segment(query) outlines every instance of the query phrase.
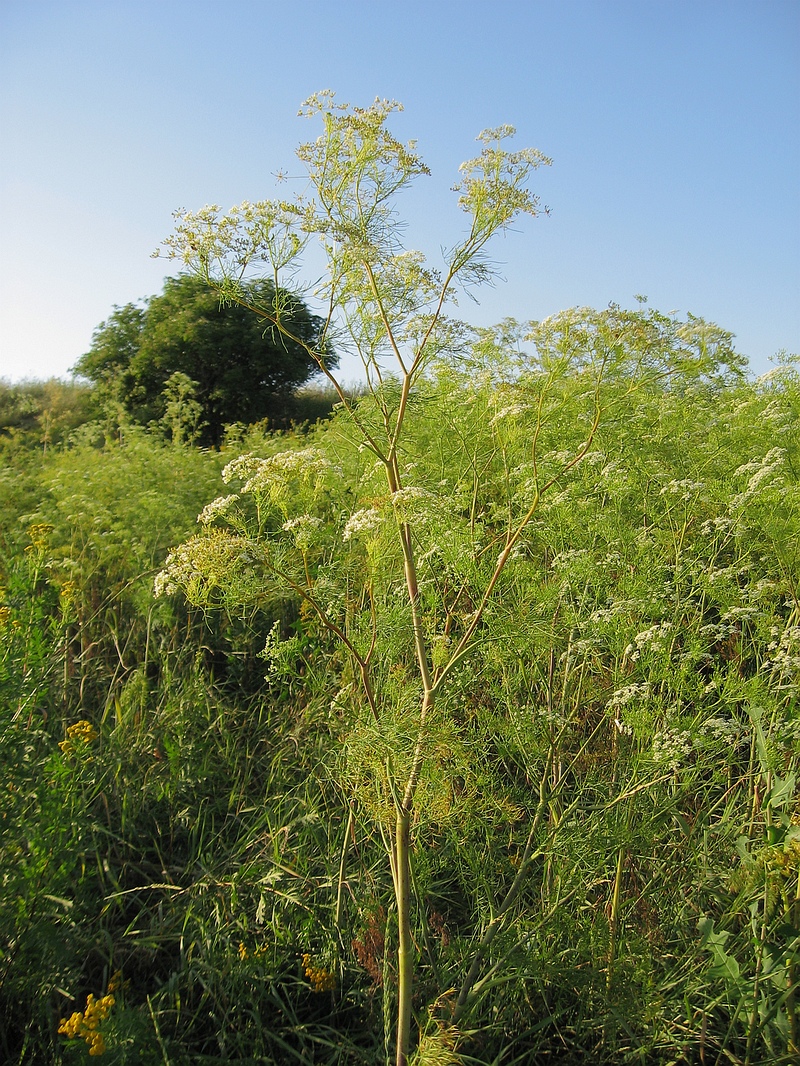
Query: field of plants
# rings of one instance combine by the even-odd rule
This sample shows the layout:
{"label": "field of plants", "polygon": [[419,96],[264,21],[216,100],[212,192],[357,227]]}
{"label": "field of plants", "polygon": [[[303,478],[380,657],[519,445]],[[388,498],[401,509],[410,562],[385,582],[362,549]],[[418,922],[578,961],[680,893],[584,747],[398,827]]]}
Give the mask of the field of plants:
{"label": "field of plants", "polygon": [[[323,93],[307,105],[325,133],[300,151],[317,199],[180,213],[167,251],[231,302],[251,299],[240,280],[252,264],[270,264],[269,305],[251,308],[305,349],[328,382],[329,417],[281,430],[233,424],[214,450],[191,444],[198,404],[172,396],[169,428],[133,424],[107,388],[97,392],[59,382],[0,389],[0,763],[0,1060],[11,1063],[273,1064],[277,1066],[517,1066],[643,1063],[753,1066],[797,1062],[800,826],[796,781],[800,736],[800,372],[793,356],[753,382],[724,328],[639,307],[567,310],[543,321],[473,330],[443,315],[453,284],[487,281],[486,241],[520,214],[539,210],[523,185],[544,157],[500,148],[510,129],[488,131],[456,190],[470,226],[439,272],[399,247],[392,196],[425,167],[385,130],[391,105],[346,110]],[[278,284],[311,236],[320,238],[330,269],[317,294],[329,306],[313,345],[290,334]],[[347,349],[361,355],[365,382],[356,394],[341,387],[329,352]]]}
{"label": "field of plants", "polygon": [[[397,506],[414,525],[422,622],[435,669],[453,665],[424,733],[424,755],[411,823],[413,999],[421,1062],[791,1062],[796,1042],[799,827],[797,813],[800,525],[800,380],[790,365],[754,385],[732,373],[633,388],[623,375],[608,385],[589,449],[595,405],[579,369],[548,376],[507,353],[508,337],[481,337],[464,364],[433,371],[411,395],[402,466],[413,489],[392,504],[346,410],[304,432],[271,435],[254,429],[217,452],[168,444],[136,428],[89,423],[44,454],[34,432],[4,441],[2,548],[0,1001],[3,1062],[68,1062],[105,1050],[108,1062],[378,1063],[393,1038],[398,965],[396,908],[386,846],[395,820],[386,763],[411,760],[419,731],[412,627],[397,543]],[[469,643],[453,656],[537,480],[552,483],[516,542]],[[360,684],[359,661],[369,660],[379,713],[374,716]],[[643,333],[655,316],[643,311],[625,322]],[[376,417],[370,396],[354,407],[364,423]]]}

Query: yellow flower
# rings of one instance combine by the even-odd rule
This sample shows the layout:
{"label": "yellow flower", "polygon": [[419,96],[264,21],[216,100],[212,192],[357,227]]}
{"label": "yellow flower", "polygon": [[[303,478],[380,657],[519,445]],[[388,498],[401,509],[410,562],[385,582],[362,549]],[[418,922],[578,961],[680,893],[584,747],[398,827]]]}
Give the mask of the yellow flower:
{"label": "yellow flower", "polygon": [[28,528],[27,533],[31,541],[31,545],[26,548],[27,552],[33,551],[42,552],[47,545],[47,541],[54,528],[51,524],[41,523],[32,525]]}
{"label": "yellow flower", "polygon": [[99,734],[92,724],[86,720],[80,720],[67,728],[67,738],[59,743],[59,747],[65,755],[72,754],[76,749],[76,743],[87,745],[99,736]]}
{"label": "yellow flower", "polygon": [[267,945],[257,946],[250,952],[244,943],[240,942],[238,946],[238,955],[241,961],[244,961],[249,958],[260,959],[264,957],[267,953],[268,949]]}
{"label": "yellow flower", "polygon": [[89,1055],[96,1057],[104,1054],[107,1049],[104,1036],[100,1030],[101,1023],[107,1019],[115,1002],[115,997],[109,993],[98,1000],[90,993],[87,997],[86,1006],[84,1012],[74,1012],[69,1019],[61,1019],[58,1032],[72,1039],[80,1038],[85,1040],[89,1048]]}
{"label": "yellow flower", "polygon": [[321,993],[331,991],[335,988],[335,979],[334,975],[323,967],[313,965],[312,960],[312,956],[305,952],[302,957],[305,975],[309,980],[315,993]]}

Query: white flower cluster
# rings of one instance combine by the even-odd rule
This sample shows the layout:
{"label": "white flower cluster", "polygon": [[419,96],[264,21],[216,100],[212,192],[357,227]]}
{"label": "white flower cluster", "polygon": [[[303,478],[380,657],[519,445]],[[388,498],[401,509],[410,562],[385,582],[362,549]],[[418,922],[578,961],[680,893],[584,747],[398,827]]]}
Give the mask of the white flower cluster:
{"label": "white flower cluster", "polygon": [[280,621],[276,621],[272,626],[267,636],[264,647],[260,654],[267,664],[266,676],[271,681],[276,682],[284,678],[291,677],[295,672],[295,664],[300,655],[300,642],[297,636],[292,636],[282,641],[280,633],[281,629]]}
{"label": "white flower cluster", "polygon": [[648,699],[652,693],[652,685],[648,682],[642,683],[633,683],[615,690],[612,696],[606,703],[606,710],[620,709],[634,701],[643,701]]}
{"label": "white flower cluster", "polygon": [[312,545],[315,535],[322,524],[322,520],[318,517],[306,514],[292,518],[282,525],[283,530],[292,534],[298,548],[305,551]]}
{"label": "white flower cluster", "polygon": [[637,634],[632,643],[626,647],[624,654],[631,662],[639,659],[643,651],[648,650],[655,653],[662,652],[666,649],[665,639],[667,635],[673,628],[673,624],[669,622],[664,622],[655,625]]}
{"label": "white flower cluster", "polygon": [[677,496],[684,502],[689,502],[704,486],[704,482],[696,482],[689,479],[674,480],[674,479],[660,489],[659,496],[672,495]]}
{"label": "white flower cluster", "polygon": [[709,536],[719,532],[723,533],[728,531],[733,525],[733,520],[726,516],[720,516],[712,519],[708,519],[701,524],[700,529],[701,534],[705,536]]}
{"label": "white flower cluster", "polygon": [[156,576],[154,580],[154,594],[157,598],[166,595],[173,595],[182,588],[186,588],[196,575],[193,556],[188,544],[183,544],[168,554],[164,567]]}
{"label": "white flower cluster", "polygon": [[772,654],[771,665],[783,681],[793,682],[795,678],[800,678],[800,626],[789,626],[782,633],[777,641],[772,641],[768,647]]}
{"label": "white flower cluster", "polygon": [[607,481],[614,479],[626,478],[628,474],[627,470],[618,460],[611,460],[603,466],[600,472],[600,478]]}
{"label": "white flower cluster", "polygon": [[734,605],[724,612],[721,618],[721,622],[732,622],[743,621],[759,617],[762,613],[756,606],[750,605]]}
{"label": "white flower cluster", "polygon": [[168,554],[163,568],[154,578],[154,593],[156,597],[174,594],[179,591],[185,591],[196,586],[198,582],[206,579],[207,575],[198,556],[198,549],[203,543],[204,538],[194,538],[178,546],[178,547]]}
{"label": "white flower cluster", "polygon": [[559,657],[559,663],[562,664],[571,662],[574,663],[587,658],[594,652],[596,652],[604,647],[603,641],[597,636],[590,635],[574,641],[570,643],[568,650],[562,653]]}
{"label": "white flower cluster", "polygon": [[739,584],[739,579],[746,576],[750,570],[749,564],[743,565],[732,565],[728,567],[717,568],[710,566],[701,573],[709,584],[713,584],[724,581],[728,581],[734,584]]}
{"label": "white flower cluster", "polygon": [[735,748],[741,747],[748,742],[744,734],[741,724],[730,718],[713,717],[706,720],[701,729],[701,734]]}
{"label": "white flower cluster", "polygon": [[258,547],[227,530],[211,528],[181,544],[168,555],[164,567],[154,580],[154,592],[156,596],[170,595],[180,590],[193,602],[205,602],[215,593],[226,594],[235,580],[239,595],[252,596],[258,587],[257,565],[261,553]]}
{"label": "white flower cluster", "polygon": [[781,485],[784,479],[776,474],[784,464],[786,450],[779,447],[774,447],[760,460],[755,460],[741,466],[733,473],[735,477],[750,475],[747,485],[744,491],[732,499],[731,508],[740,508],[760,493],[762,487],[767,483],[774,487]]}
{"label": "white flower cluster", "polygon": [[722,643],[732,636],[739,633],[737,626],[731,621],[714,624],[708,624],[701,627],[698,632],[702,636],[710,643]]}
{"label": "white flower cluster", "polygon": [[495,414],[490,421],[489,425],[493,427],[504,420],[518,417],[526,413],[526,408],[522,405],[518,403],[514,403],[504,407]]}
{"label": "white flower cluster", "polygon": [[588,549],[582,548],[580,549],[570,549],[559,553],[552,559],[551,568],[555,571],[561,571],[569,568],[571,565],[579,560],[584,561],[589,555]]}
{"label": "white flower cluster", "polygon": [[305,449],[281,452],[267,458],[258,458],[249,453],[233,460],[223,469],[222,477],[225,484],[235,479],[246,481],[242,492],[251,493],[258,493],[271,490],[277,484],[285,484],[290,480],[299,478],[307,482],[318,478],[326,472],[334,469],[333,465],[318,448],[310,447]]}
{"label": "white flower cluster", "polygon": [[345,711],[351,706],[354,686],[350,683],[337,691],[330,703],[330,710],[336,714],[340,714]]}
{"label": "white flower cluster", "polygon": [[267,661],[268,665],[267,674],[271,673],[276,661],[279,657],[279,650],[281,642],[280,630],[282,625],[278,619],[272,625],[267,635],[264,647],[259,655]]}
{"label": "white flower cluster", "polygon": [[542,456],[542,464],[551,464],[555,466],[563,466],[569,463],[573,460],[580,449],[577,446],[575,450],[570,450],[552,451],[547,453]]}
{"label": "white flower cluster", "polygon": [[347,541],[355,536],[369,533],[377,529],[383,521],[381,513],[376,508],[364,508],[352,514],[345,524],[343,532],[343,540]]}
{"label": "white flower cluster", "polygon": [[609,621],[620,614],[630,613],[642,607],[642,604],[637,599],[620,599],[618,600],[609,602],[609,606],[595,608],[589,616],[589,622],[593,623]]}
{"label": "white flower cluster", "polygon": [[226,484],[234,480],[248,481],[258,469],[263,460],[255,456],[251,453],[246,453],[234,459],[223,468],[222,475],[222,480]]}
{"label": "white flower cluster", "polygon": [[[540,510],[545,511],[552,510],[570,501],[574,498],[575,494],[573,485],[567,485],[564,489],[558,492],[549,492],[541,498]],[[538,488],[537,482],[533,479],[527,479],[521,486],[517,496],[519,499],[532,497]]]}
{"label": "white flower cluster", "polygon": [[778,587],[776,582],[767,578],[762,578],[748,587],[746,594],[750,600],[757,600],[764,598]]}
{"label": "white flower cluster", "polygon": [[222,517],[229,511],[234,502],[240,499],[239,494],[234,494],[222,497],[219,497],[206,505],[196,520],[203,525],[208,525],[217,518]]}
{"label": "white flower cluster", "polygon": [[739,477],[747,474],[756,475],[763,475],[770,470],[780,466],[786,453],[784,448],[776,447],[768,452],[761,460],[753,460],[737,468],[734,472],[734,477]]}
{"label": "white flower cluster", "polygon": [[417,486],[412,486],[407,488],[399,489],[391,495],[391,503],[400,521],[424,521],[441,517],[444,509],[442,499],[424,488]]}
{"label": "white flower cluster", "polygon": [[692,743],[689,731],[679,731],[668,728],[657,733],[653,739],[652,756],[656,763],[666,764],[672,770],[676,772],[692,750]]}

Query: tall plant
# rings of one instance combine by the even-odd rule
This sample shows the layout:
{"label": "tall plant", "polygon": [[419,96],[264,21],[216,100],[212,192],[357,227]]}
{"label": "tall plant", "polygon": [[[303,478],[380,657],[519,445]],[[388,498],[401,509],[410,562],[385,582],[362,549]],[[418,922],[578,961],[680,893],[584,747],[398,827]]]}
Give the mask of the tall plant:
{"label": "tall plant", "polygon": [[[243,302],[298,344],[279,305],[252,305],[245,281],[254,268],[270,273],[277,293],[296,273],[309,241],[321,243],[326,271],[314,294],[326,307],[318,345],[307,349],[340,397],[339,443],[260,458],[245,454],[228,465],[224,477],[242,487],[205,508],[202,533],[173,552],[157,584],[164,591],[183,590],[194,602],[236,605],[292,595],[305,604],[301,615],[335,640],[339,695],[352,721],[350,774],[385,837],[398,927],[396,1065],[406,1065],[412,1044],[412,994],[415,958],[412,922],[414,827],[444,779],[442,751],[458,741],[454,709],[463,666],[478,646],[503,639],[503,613],[493,609],[547,491],[581,461],[591,447],[605,406],[690,351],[669,321],[613,311],[590,320],[567,314],[530,332],[537,356],[508,359],[506,352],[525,330],[472,334],[444,313],[456,287],[486,283],[494,276],[486,245],[523,214],[537,216],[542,208],[527,186],[534,170],[550,161],[536,150],[509,151],[504,144],[515,131],[508,125],[480,134],[480,155],[463,164],[455,192],[467,219],[466,234],[447,253],[437,270],[420,253],[403,249],[395,198],[427,170],[412,144],[404,145],[389,132],[387,122],[400,105],[379,100],[366,109],[340,105],[328,91],[312,96],[301,113],[322,118],[323,133],[297,152],[307,169],[310,193],[293,201],[245,202],[224,215],[215,206],[179,214],[164,252],[217,287],[224,300]],[[513,881],[482,936],[457,998],[455,1020],[463,1016],[493,939],[512,908],[534,857],[553,767],[545,766],[528,840],[522,844]],[[443,411],[438,433],[422,454],[409,429],[416,391],[435,370],[440,380],[454,366],[462,402]],[[369,395],[352,403],[325,357],[330,348],[359,355]],[[488,388],[470,398],[464,370],[494,378],[495,401],[487,405]],[[273,662],[286,661],[299,646],[271,633],[266,649]],[[356,472],[360,495],[345,490],[344,462]],[[443,1045],[455,1039],[455,1028],[434,1036]],[[572,424],[562,426],[567,394]]]}

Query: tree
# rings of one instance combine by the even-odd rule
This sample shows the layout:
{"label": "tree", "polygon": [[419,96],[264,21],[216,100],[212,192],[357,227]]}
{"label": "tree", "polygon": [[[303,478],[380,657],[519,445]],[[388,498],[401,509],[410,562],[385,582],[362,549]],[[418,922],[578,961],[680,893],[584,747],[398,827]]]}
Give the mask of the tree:
{"label": "tree", "polygon": [[[321,334],[322,323],[297,297],[266,280],[242,282],[239,303],[221,300],[218,292],[200,277],[166,278],[163,294],[147,299],[144,309],[130,303],[116,310],[94,333],[91,349],[78,362],[73,371],[113,390],[134,419],[144,424],[165,419],[170,398],[167,382],[178,372],[194,383],[194,399],[199,403],[204,424],[199,433],[200,444],[219,446],[226,425],[236,422],[252,423],[264,419],[282,419],[291,414],[291,393],[320,368],[308,350],[323,351],[325,360],[334,367],[336,360]],[[283,321],[291,326],[291,337],[254,314],[249,305],[279,309]]]}

